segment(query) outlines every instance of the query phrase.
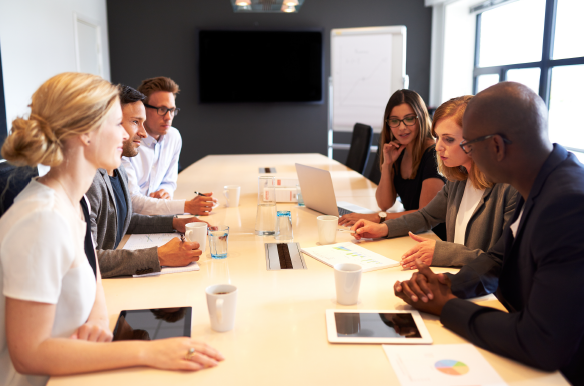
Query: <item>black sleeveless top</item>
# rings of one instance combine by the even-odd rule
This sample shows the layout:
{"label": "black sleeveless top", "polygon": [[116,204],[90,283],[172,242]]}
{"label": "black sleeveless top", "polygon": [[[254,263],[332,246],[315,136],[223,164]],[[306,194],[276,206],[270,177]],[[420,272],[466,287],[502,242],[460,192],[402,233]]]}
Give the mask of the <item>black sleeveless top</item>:
{"label": "black sleeveless top", "polygon": [[[422,156],[416,175],[413,179],[404,179],[401,174],[401,163],[405,152],[402,152],[396,161],[395,165],[396,169],[394,175],[393,183],[397,194],[400,198],[405,210],[415,210],[419,209],[419,204],[423,181],[430,178],[437,178],[442,180],[445,184],[446,180],[438,171],[438,166],[436,157],[435,144],[427,148]],[[444,223],[442,223],[433,228],[434,233],[443,240],[446,240],[446,229]]]}
{"label": "black sleeveless top", "polygon": [[90,218],[89,209],[85,197],[83,197],[80,201],[83,212],[86,224],[86,231],[84,243],[84,247],[86,256],[90,265],[93,270],[95,276],[97,275],[96,270],[97,266],[96,261],[96,257],[92,239],[91,228],[91,222]]}

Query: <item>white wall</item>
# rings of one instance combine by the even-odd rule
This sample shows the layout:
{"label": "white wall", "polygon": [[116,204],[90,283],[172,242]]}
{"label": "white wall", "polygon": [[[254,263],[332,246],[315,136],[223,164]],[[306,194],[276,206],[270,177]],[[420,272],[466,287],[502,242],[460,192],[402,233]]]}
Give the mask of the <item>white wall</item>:
{"label": "white wall", "polygon": [[2,66],[8,126],[10,130],[12,120],[28,112],[27,106],[33,93],[45,81],[58,73],[77,70],[74,22],[74,13],[100,25],[103,65],[103,77],[110,81],[109,48],[107,30],[106,0],[0,0],[0,47],[2,54]]}
{"label": "white wall", "polygon": [[484,0],[437,0],[433,2],[426,0],[426,5],[433,5],[432,55],[430,85],[430,97],[429,106],[436,107],[451,98],[471,94],[473,90],[473,78],[476,30],[476,14],[470,14],[470,8]]}

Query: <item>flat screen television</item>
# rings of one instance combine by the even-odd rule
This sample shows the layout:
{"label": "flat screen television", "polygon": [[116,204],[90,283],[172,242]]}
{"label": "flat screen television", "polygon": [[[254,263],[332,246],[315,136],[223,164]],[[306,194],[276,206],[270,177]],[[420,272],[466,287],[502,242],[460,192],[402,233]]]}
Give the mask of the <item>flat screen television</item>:
{"label": "flat screen television", "polygon": [[323,55],[321,31],[256,31],[200,30],[198,34],[199,50],[199,98],[201,103],[228,102],[292,102],[317,103],[323,101]]}

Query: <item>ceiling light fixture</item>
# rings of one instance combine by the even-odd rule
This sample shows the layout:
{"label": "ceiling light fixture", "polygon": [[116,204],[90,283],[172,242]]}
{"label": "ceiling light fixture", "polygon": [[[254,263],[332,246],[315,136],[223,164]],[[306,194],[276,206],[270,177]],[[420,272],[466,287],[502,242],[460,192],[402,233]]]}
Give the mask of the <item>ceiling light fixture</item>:
{"label": "ceiling light fixture", "polygon": [[230,0],[234,13],[296,13],[300,11],[300,8],[303,4],[305,0]]}

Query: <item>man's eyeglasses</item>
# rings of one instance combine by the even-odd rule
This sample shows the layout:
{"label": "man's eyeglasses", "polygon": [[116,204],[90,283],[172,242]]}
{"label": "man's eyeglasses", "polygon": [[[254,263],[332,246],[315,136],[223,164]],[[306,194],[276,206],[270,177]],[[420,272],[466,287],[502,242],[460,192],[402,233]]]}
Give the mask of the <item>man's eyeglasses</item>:
{"label": "man's eyeglasses", "polygon": [[413,126],[418,118],[417,116],[408,116],[401,120],[396,118],[391,118],[386,120],[387,123],[389,127],[394,128],[399,127],[401,122],[403,122],[405,126]]}
{"label": "man's eyeglasses", "polygon": [[168,112],[170,112],[170,116],[172,117],[178,115],[180,108],[169,108],[171,109],[164,107],[157,107],[144,103],[145,107],[155,109],[157,110],[158,115],[164,116]]}
{"label": "man's eyeglasses", "polygon": [[471,151],[472,153],[472,147],[471,145],[475,143],[480,142],[495,136],[500,136],[504,143],[511,144],[513,142],[505,138],[500,134],[491,134],[493,135],[488,135],[480,137],[470,141],[465,141],[467,140],[461,141],[459,145],[466,154],[470,154]]}

